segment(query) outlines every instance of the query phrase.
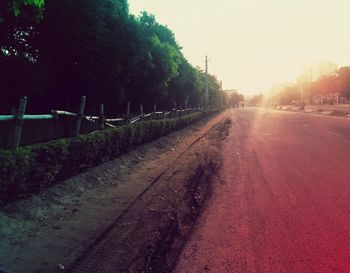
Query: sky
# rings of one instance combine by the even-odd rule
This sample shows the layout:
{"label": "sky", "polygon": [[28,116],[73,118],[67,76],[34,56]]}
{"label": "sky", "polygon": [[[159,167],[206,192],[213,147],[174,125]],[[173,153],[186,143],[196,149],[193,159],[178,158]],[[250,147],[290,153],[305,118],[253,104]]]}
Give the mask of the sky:
{"label": "sky", "polygon": [[306,65],[312,65],[326,61],[335,63],[339,66],[350,65],[350,0],[218,0],[214,1],[202,0],[129,0],[129,6],[130,12],[137,15],[142,11],[146,11],[154,15],[159,23],[166,25],[174,32],[176,39],[183,49],[183,53],[192,65],[204,68],[205,55],[209,55],[209,73],[216,75],[218,79],[223,81],[223,89],[237,89],[247,95],[268,91],[273,86],[294,81],[302,72]]}

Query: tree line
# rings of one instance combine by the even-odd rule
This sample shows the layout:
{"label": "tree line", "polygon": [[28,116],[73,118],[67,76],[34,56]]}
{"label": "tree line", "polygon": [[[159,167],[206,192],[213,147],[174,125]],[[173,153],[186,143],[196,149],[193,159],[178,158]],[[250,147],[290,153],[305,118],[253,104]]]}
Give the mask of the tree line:
{"label": "tree line", "polygon": [[[2,94],[0,108],[0,112],[7,113],[18,104],[19,98],[29,96],[28,112],[43,112],[55,108],[76,111],[81,95],[87,95],[87,110],[92,113],[97,111],[98,105],[103,103],[107,113],[113,114],[124,111],[124,106],[129,100],[135,108],[141,103],[150,110],[155,103],[160,108],[170,108],[175,104],[196,106],[204,103],[205,75],[201,69],[190,64],[183,54],[174,34],[168,27],[158,23],[153,15],[143,12],[137,17],[129,13],[127,0],[2,0],[0,4],[0,89]],[[209,75],[209,94],[211,106],[217,106],[224,96],[216,76]]]}
{"label": "tree line", "polygon": [[275,100],[280,104],[289,104],[293,102],[301,102],[310,104],[315,103],[331,103],[340,102],[344,99],[350,99],[350,67],[341,67],[330,72],[319,76],[317,79],[313,80],[306,76],[300,78],[293,84],[285,86],[275,94]]}
{"label": "tree line", "polygon": [[263,95],[261,94],[250,98],[249,102],[252,104],[279,105],[300,104],[328,104],[349,102],[350,98],[350,66],[346,66],[342,67],[329,69],[327,72],[320,73],[317,78],[314,78],[312,74],[308,73],[302,75],[294,83],[279,86],[274,88],[269,92]]}

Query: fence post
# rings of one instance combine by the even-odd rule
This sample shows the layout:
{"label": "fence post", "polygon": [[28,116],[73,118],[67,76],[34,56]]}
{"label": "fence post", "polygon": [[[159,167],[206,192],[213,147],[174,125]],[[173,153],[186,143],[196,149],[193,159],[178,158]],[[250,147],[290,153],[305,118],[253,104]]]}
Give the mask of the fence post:
{"label": "fence post", "polygon": [[14,139],[13,145],[13,149],[16,150],[20,143],[22,133],[23,119],[26,107],[27,101],[27,97],[25,97],[20,100],[19,108],[15,117]]}
{"label": "fence post", "polygon": [[188,111],[187,110],[187,101],[185,101],[185,113],[184,113],[186,116]]}
{"label": "fence post", "polygon": [[126,118],[125,123],[128,124],[130,120],[130,111],[131,103],[129,100],[127,104]]}
{"label": "fence post", "polygon": [[85,105],[86,101],[86,96],[82,96],[81,99],[79,109],[79,111],[77,115],[75,130],[75,136],[78,136],[80,132],[81,127],[81,123],[84,112]]}
{"label": "fence post", "polygon": [[154,105],[153,114],[153,118],[155,121],[156,117],[156,112],[157,108],[155,103]]}
{"label": "fence post", "polygon": [[174,101],[174,108],[171,115],[173,117],[171,118],[176,117],[177,117],[177,108],[176,101]]}
{"label": "fence post", "polygon": [[143,108],[143,104],[140,104],[140,109],[141,121],[145,120],[144,119],[144,113]]}
{"label": "fence post", "polygon": [[183,112],[182,105],[180,105],[180,117],[184,116],[183,115]]}
{"label": "fence post", "polygon": [[102,131],[105,127],[105,121],[104,108],[104,104],[101,104],[100,107],[100,115],[99,120],[100,124],[100,128]]}

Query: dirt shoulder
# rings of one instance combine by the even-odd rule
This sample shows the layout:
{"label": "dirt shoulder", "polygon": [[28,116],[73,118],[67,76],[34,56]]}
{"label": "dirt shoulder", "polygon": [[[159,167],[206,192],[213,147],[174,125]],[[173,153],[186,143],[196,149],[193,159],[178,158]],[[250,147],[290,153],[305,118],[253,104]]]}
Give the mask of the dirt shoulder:
{"label": "dirt shoulder", "polygon": [[[115,160],[103,164],[29,199],[12,204],[2,209],[0,213],[0,266],[18,273],[43,272],[47,273],[60,271],[59,266],[66,271],[75,272],[110,272],[111,267],[118,272],[154,272],[155,267],[160,272],[166,272],[172,264],[208,193],[210,177],[220,163],[219,149],[229,123],[225,121],[228,111],[201,121],[194,125],[142,146],[136,148]],[[168,251],[170,246],[174,251]]]}

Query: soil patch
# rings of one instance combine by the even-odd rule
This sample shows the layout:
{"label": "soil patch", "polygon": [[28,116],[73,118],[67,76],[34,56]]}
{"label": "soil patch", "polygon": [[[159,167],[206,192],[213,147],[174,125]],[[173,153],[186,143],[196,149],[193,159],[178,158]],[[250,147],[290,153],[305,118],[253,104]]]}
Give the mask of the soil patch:
{"label": "soil patch", "polygon": [[[224,120],[228,111],[199,122],[194,125],[137,148],[115,160],[105,163],[33,197],[8,205],[0,210],[0,266],[18,273],[43,272],[47,273],[70,269],[70,271],[81,269],[86,257],[91,257],[101,243],[106,241],[112,231],[116,231],[115,240],[109,240],[113,247],[107,252],[116,254],[109,259],[111,268],[118,268],[117,272],[121,272],[125,269],[132,270],[147,265],[144,271],[167,267],[161,263],[163,253],[172,253],[164,250],[169,246],[181,245],[176,238],[184,238],[201,206],[202,201],[209,191],[205,181],[210,181],[210,176],[220,162],[218,155],[221,140],[227,124]],[[85,264],[85,272],[112,272],[110,271],[95,271]],[[172,255],[166,254],[169,258],[165,265],[172,265]],[[191,214],[186,210],[191,207]]]}

